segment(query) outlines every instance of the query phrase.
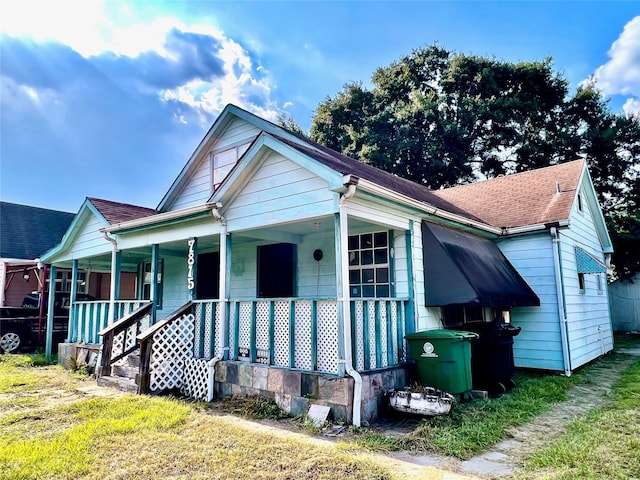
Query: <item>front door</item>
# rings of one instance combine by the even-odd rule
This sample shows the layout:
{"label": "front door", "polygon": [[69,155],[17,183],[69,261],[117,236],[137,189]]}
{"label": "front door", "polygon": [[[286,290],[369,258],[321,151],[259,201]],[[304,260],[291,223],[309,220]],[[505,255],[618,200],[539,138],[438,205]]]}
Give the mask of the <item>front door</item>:
{"label": "front door", "polygon": [[219,252],[205,253],[199,254],[197,259],[196,290],[197,299],[219,299],[219,283],[220,257]]}

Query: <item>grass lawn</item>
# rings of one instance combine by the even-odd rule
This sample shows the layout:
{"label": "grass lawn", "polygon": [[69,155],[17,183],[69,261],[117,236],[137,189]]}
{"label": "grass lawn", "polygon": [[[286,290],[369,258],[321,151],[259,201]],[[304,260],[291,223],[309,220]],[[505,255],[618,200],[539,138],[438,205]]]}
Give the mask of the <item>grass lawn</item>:
{"label": "grass lawn", "polygon": [[[78,387],[95,385],[95,381],[44,363],[39,356],[0,355],[0,479],[141,479],[146,478],[225,479],[229,478],[310,479],[355,478],[359,479],[458,478],[453,474],[427,466],[413,477],[385,456],[376,453],[402,450],[418,453],[437,453],[465,459],[477,454],[504,438],[510,427],[524,424],[566,398],[566,392],[573,385],[584,382],[588,367],[569,378],[553,374],[517,373],[518,388],[503,397],[457,405],[450,416],[424,419],[412,433],[399,437],[388,437],[371,428],[353,429],[340,442],[329,442],[313,436],[303,425],[295,433],[258,428],[238,415],[277,418],[280,413],[270,402],[230,403],[226,411],[236,415],[213,414],[209,405],[174,398],[125,395],[110,398],[84,397],[77,391]],[[636,361],[619,379],[607,404],[570,424],[566,434],[542,450],[525,458],[524,469],[517,474],[517,479],[540,478],[578,479],[587,478],[640,478],[640,361]],[[616,358],[614,354],[597,362],[602,366]]]}
{"label": "grass lawn", "polygon": [[640,478],[640,359],[628,369],[614,385],[609,401],[602,407],[591,411],[588,415],[575,420],[568,425],[567,432],[548,446],[525,458],[524,470],[518,473],[517,479],[534,479],[542,478],[572,480],[592,479],[623,480]]}
{"label": "grass lawn", "polygon": [[[113,398],[82,398],[74,389],[79,386],[94,384],[90,381],[84,382],[55,366],[32,368],[30,356],[0,355],[0,476],[3,480],[50,479],[146,479],[150,478],[201,479],[261,478],[278,479],[333,479],[337,478],[378,479],[397,479],[382,465],[311,438],[277,435],[249,427],[247,422],[234,416],[209,415],[201,404],[171,398],[124,395]],[[439,473],[430,478],[442,478]]]}

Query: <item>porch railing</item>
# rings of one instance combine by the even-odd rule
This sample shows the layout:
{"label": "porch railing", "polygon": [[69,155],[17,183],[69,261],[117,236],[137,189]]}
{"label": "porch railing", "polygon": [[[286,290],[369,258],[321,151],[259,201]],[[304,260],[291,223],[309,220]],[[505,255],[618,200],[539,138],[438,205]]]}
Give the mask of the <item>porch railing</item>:
{"label": "porch railing", "polygon": [[[97,333],[109,325],[109,319],[110,301],[92,301],[72,302],[70,314],[69,323],[68,338],[70,342],[95,344],[102,343],[102,338]],[[143,305],[149,302],[142,300],[119,300],[115,302],[115,312],[112,318],[116,321],[121,318],[131,313]]]}
{"label": "porch railing", "polygon": [[137,337],[142,331],[149,330],[152,303],[146,303],[146,304],[107,327],[97,332],[104,340],[102,353],[97,370],[98,376],[106,376],[111,374],[111,368],[114,363],[135,351],[139,348]]}
{"label": "porch railing", "polygon": [[[334,298],[309,299],[301,298],[277,299],[237,299],[225,303],[219,300],[197,300],[189,303],[193,317],[193,358],[209,360],[214,357],[324,373],[339,374],[343,372],[340,362],[343,338],[338,313],[338,301]],[[351,350],[355,368],[361,372],[401,365],[407,361],[405,340],[408,300],[403,298],[354,299],[350,303],[352,338]],[[98,344],[97,334],[91,335],[100,320],[105,322],[108,317],[108,302],[79,302],[75,304],[78,329],[72,339]],[[120,311],[132,310],[136,302],[118,302]]]}
{"label": "porch railing", "polygon": [[[204,300],[194,301],[195,329],[194,357],[208,359],[217,356],[222,359],[225,354],[224,347],[228,345],[230,359],[303,370],[335,374],[340,373],[339,353],[341,349],[342,334],[338,321],[337,300],[333,298],[311,299],[257,299],[235,300],[228,302],[228,325],[222,314],[222,302],[218,300]],[[356,368],[360,371],[379,369],[401,364],[406,361],[406,350],[404,341],[407,299],[385,298],[386,299],[355,300],[351,302],[352,341],[351,347]]]}

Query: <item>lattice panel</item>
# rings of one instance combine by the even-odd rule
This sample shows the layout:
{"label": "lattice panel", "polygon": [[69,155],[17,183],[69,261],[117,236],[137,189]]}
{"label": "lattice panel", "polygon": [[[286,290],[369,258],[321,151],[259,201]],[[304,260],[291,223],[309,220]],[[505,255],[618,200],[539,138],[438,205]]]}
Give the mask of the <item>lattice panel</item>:
{"label": "lattice panel", "polygon": [[294,367],[308,370],[312,370],[311,339],[311,302],[307,301],[299,301],[295,303],[295,350]]}
{"label": "lattice panel", "polygon": [[213,340],[215,335],[214,330],[214,323],[212,313],[212,303],[208,302],[204,304],[204,326],[205,324],[204,333],[204,350],[203,357],[207,359],[212,358],[213,354]]}
{"label": "lattice panel", "polygon": [[129,349],[134,347],[137,341],[136,337],[139,332],[138,328],[138,324],[133,324],[123,331],[114,336],[112,350],[112,358],[117,356]]}
{"label": "lattice panel", "polygon": [[356,354],[355,352],[356,369],[359,371],[363,371],[365,366],[364,359],[364,347],[363,306],[363,302],[358,300],[355,304],[355,322],[356,326],[353,335],[355,336]]}
{"label": "lattice panel", "polygon": [[257,348],[256,357],[257,355],[256,361],[259,363],[270,364],[269,351],[269,306],[270,302],[257,302],[256,307],[256,350]]}
{"label": "lattice panel", "polygon": [[181,386],[185,360],[192,357],[194,336],[194,322],[195,318],[193,314],[189,314],[167,325],[154,334],[154,340],[151,354],[150,369],[151,374],[150,387],[152,393]]}
{"label": "lattice panel", "polygon": [[[201,322],[202,318],[200,305],[196,304],[195,308],[194,323],[194,338],[199,339],[205,334],[201,329]],[[204,354],[200,347],[200,342],[196,341],[194,344],[193,356],[197,358],[203,358]],[[204,345],[206,346],[206,342]]]}
{"label": "lattice panel", "polygon": [[338,325],[337,306],[335,302],[317,302],[317,327],[318,331],[317,336],[318,341],[317,352],[317,367],[320,372],[334,373],[338,373]]}
{"label": "lattice panel", "polygon": [[289,330],[290,308],[290,303],[286,301],[275,301],[274,306],[274,357],[271,362],[275,365],[285,367],[289,367],[289,344],[290,334]]}
{"label": "lattice panel", "polygon": [[212,369],[209,368],[208,361],[201,359],[186,358],[184,361],[184,369],[182,379],[182,385],[180,389],[181,393],[188,397],[203,401],[207,401],[213,395],[209,390],[209,377],[212,373]]}
{"label": "lattice panel", "polygon": [[249,358],[250,342],[251,320],[251,302],[241,302],[239,312],[240,316],[239,329],[239,346],[238,344],[239,357],[247,359]]}
{"label": "lattice panel", "polygon": [[234,356],[231,352],[235,352],[236,347],[235,343],[236,319],[236,311],[235,304],[230,304],[229,318],[229,322],[228,343],[230,350],[231,356]]}
{"label": "lattice panel", "polygon": [[367,306],[367,310],[366,314],[368,318],[369,341],[370,363],[370,369],[379,368],[376,362],[376,354],[375,356],[376,348],[375,319],[375,302],[369,302]]}
{"label": "lattice panel", "polygon": [[398,309],[400,307],[398,302],[391,302],[391,316],[390,320],[391,324],[392,340],[392,352],[394,363],[398,363],[399,353],[399,344],[398,342],[402,340],[398,338]]}
{"label": "lattice panel", "polygon": [[379,301],[380,327],[380,345],[377,345],[381,352],[381,365],[378,367],[387,367],[388,363],[387,324],[388,321],[387,316],[387,301]]}

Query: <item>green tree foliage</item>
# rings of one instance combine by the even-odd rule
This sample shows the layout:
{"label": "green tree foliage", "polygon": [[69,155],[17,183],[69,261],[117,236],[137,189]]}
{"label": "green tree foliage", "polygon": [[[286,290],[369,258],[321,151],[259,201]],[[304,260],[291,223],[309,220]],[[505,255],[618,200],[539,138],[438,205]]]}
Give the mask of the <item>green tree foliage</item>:
{"label": "green tree foliage", "polygon": [[[597,192],[617,246],[622,235],[628,240],[640,231],[640,219],[637,212],[640,205],[640,118],[611,113],[609,105],[593,83],[582,86],[571,97],[568,83],[560,74],[553,71],[552,61],[511,63],[489,58],[451,52],[436,45],[417,50],[386,67],[378,68],[371,77],[372,87],[367,89],[360,83],[347,84],[335,97],[327,97],[319,106],[313,119],[310,134],[315,141],[377,167],[435,189],[555,164],[586,155]],[[640,271],[640,246],[636,237],[635,254],[614,257],[618,273],[624,276],[635,269]]]}

